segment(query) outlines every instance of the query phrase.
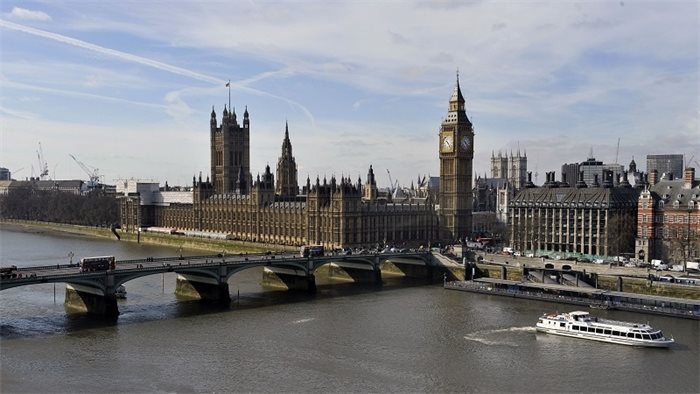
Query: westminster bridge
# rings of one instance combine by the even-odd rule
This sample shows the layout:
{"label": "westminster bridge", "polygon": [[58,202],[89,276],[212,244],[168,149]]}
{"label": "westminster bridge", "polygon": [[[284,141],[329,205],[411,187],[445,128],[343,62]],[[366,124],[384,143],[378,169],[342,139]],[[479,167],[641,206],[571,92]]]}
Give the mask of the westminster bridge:
{"label": "westminster bridge", "polygon": [[256,267],[263,267],[263,283],[292,290],[316,291],[315,271],[324,265],[357,283],[382,284],[381,266],[389,262],[405,276],[415,278],[464,279],[463,267],[440,255],[427,251],[405,253],[383,253],[344,255],[329,255],[313,257],[300,257],[290,254],[254,254],[183,256],[116,261],[115,269],[104,271],[80,272],[79,264],[62,264],[46,266],[18,267],[13,278],[0,278],[0,291],[21,286],[48,283],[66,283],[65,305],[67,309],[97,315],[118,316],[117,293],[118,286],[138,278],[170,272],[177,273],[175,293],[184,298],[205,300],[228,303],[230,299],[228,280],[233,275],[244,270]]}

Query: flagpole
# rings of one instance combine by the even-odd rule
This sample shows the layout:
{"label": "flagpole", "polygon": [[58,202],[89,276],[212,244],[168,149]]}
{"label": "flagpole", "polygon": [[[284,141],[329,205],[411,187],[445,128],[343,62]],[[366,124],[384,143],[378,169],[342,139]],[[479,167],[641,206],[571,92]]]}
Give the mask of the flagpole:
{"label": "flagpole", "polygon": [[232,112],[231,106],[231,102],[230,85],[230,79],[226,85],[228,88],[228,94],[229,108],[229,112]]}

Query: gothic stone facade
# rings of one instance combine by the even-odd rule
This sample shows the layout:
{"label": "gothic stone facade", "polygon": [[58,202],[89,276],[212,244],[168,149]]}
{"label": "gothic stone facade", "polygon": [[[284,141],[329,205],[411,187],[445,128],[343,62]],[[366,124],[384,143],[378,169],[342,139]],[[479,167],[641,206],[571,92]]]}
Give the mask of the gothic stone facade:
{"label": "gothic stone facade", "polygon": [[587,187],[583,182],[579,182],[576,187],[559,187],[561,183],[554,181],[554,172],[547,174],[547,181],[543,187],[528,187],[520,191],[509,204],[510,214],[509,230],[511,246],[516,250],[570,256],[604,257],[632,253],[634,248],[635,226],[637,215],[637,200],[640,190],[629,187],[612,187],[612,173],[607,173],[607,178],[602,187]]}
{"label": "gothic stone facade", "polygon": [[491,164],[491,177],[507,180],[515,190],[519,190],[524,187],[526,181],[527,165],[527,157],[525,152],[521,155],[519,148],[515,156],[511,150],[510,155],[506,154],[508,153],[502,154],[500,150],[497,155],[492,151]]}
{"label": "gothic stone facade", "polygon": [[474,130],[465,110],[465,100],[462,94],[458,79],[449,102],[447,117],[443,120],[439,135],[440,169],[440,185],[439,196],[441,228],[440,238],[447,240],[462,239],[471,235],[472,229],[472,208],[473,202],[472,177]]}
{"label": "gothic stone facade", "polygon": [[460,145],[451,149],[441,148],[442,203],[444,210],[441,214],[430,197],[408,199],[399,203],[378,199],[377,186],[371,166],[365,183],[344,178],[318,179],[313,183],[307,178],[306,186],[299,192],[296,166],[287,125],[277,168],[277,185],[269,166],[254,182],[250,173],[250,118],[246,107],[242,127],[237,123],[235,111],[225,108],[220,125],[213,110],[210,125],[212,181],[192,178],[192,203],[172,203],[162,204],[146,203],[137,192],[121,198],[122,229],[135,232],[139,227],[155,226],[224,234],[231,239],[287,245],[320,244],[330,248],[345,247],[373,247],[377,245],[418,245],[439,240],[442,233],[447,239],[454,239],[455,235],[466,236],[471,225],[471,162],[473,154],[473,131],[464,111],[464,100],[457,84],[441,134],[441,147],[447,134]]}

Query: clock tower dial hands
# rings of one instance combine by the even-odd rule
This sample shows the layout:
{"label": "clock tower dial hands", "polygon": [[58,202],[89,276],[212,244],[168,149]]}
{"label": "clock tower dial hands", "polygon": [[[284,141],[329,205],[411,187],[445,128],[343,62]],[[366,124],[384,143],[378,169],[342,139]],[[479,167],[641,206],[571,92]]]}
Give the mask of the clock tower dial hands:
{"label": "clock tower dial hands", "polygon": [[461,146],[464,151],[468,151],[469,148],[471,144],[471,142],[468,136],[464,136],[461,140]]}
{"label": "clock tower dial hands", "polygon": [[442,141],[441,150],[444,152],[452,152],[454,148],[454,144],[453,137],[451,134],[444,134],[442,137]]}

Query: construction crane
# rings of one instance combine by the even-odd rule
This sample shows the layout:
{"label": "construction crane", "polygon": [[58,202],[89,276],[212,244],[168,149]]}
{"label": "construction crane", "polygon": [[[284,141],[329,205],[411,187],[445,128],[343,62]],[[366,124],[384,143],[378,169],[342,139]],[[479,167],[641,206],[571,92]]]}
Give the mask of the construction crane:
{"label": "construction crane", "polygon": [[[693,154],[690,159],[686,160],[684,168],[685,167],[686,169],[689,165],[690,163],[691,165],[694,161],[695,154]],[[697,161],[694,162],[697,163]]]}
{"label": "construction crane", "polygon": [[81,168],[89,177],[89,181],[92,185],[96,185],[99,183],[100,177],[98,170],[98,168],[92,167],[85,164],[79,160],[73,155],[69,153],[69,155]]}
{"label": "construction crane", "polygon": [[390,193],[391,191],[392,195],[398,186],[398,180],[394,183],[391,176],[390,171],[388,168],[387,171],[390,183]]}
{"label": "construction crane", "polygon": [[48,165],[44,157],[43,150],[40,142],[39,141],[38,146],[37,155],[39,163],[39,172],[38,176],[40,180],[44,180],[47,176],[48,178],[49,172]]}

